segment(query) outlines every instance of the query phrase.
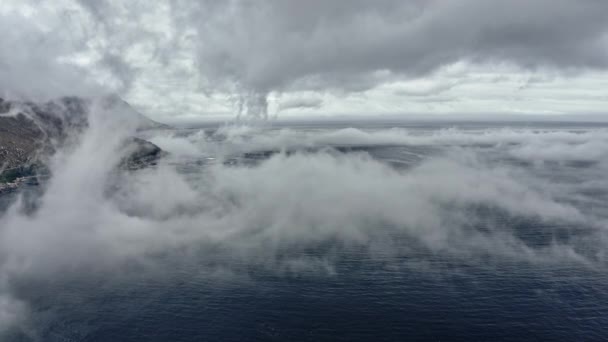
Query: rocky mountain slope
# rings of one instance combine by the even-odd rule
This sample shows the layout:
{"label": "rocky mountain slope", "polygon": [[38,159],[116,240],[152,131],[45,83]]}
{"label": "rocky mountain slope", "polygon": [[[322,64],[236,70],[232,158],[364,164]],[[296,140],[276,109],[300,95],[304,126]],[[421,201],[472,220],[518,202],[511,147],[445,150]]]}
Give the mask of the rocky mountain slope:
{"label": "rocky mountain slope", "polygon": [[[91,105],[91,100],[74,97],[64,97],[59,99],[42,103],[19,101],[8,101],[0,98],[0,186],[0,190],[16,187],[18,182],[36,173],[40,168],[44,168],[44,160],[65,143],[68,138],[87,128],[88,124],[88,112]],[[139,168],[154,162],[161,157],[163,152],[155,145],[147,141],[135,137],[126,143],[133,145],[135,152],[121,164],[125,167],[131,169]],[[151,120],[134,110],[128,103],[117,97],[108,97],[103,99],[104,105],[113,110],[119,110],[126,115],[130,115],[132,119],[139,120],[138,125],[141,129],[149,129],[166,128],[167,126]]]}

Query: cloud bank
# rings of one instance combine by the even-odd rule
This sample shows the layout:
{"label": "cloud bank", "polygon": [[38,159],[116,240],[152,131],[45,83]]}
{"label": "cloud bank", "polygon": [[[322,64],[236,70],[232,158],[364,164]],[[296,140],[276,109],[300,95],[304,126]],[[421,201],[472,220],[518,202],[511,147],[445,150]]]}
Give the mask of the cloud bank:
{"label": "cloud bank", "polygon": [[[52,177],[32,213],[23,202],[16,202],[0,218],[0,318],[7,327],[27,317],[28,303],[15,292],[16,284],[29,278],[48,279],[71,274],[108,274],[109,279],[136,265],[153,272],[161,272],[167,260],[210,262],[228,270],[236,265],[251,265],[279,272],[304,270],[331,271],[332,259],[342,248],[363,248],[372,256],[389,253],[409,258],[425,258],[421,250],[475,264],[500,259],[535,264],[574,263],[580,267],[605,268],[606,216],[598,208],[605,206],[596,196],[598,190],[605,191],[607,186],[603,179],[608,166],[603,160],[608,152],[607,132],[598,129],[584,132],[519,130],[441,131],[431,134],[414,134],[401,130],[364,131],[353,129],[324,132],[263,131],[246,127],[226,127],[216,133],[221,140],[213,140],[203,131],[176,137],[162,133],[152,140],[172,149],[173,157],[158,167],[131,174],[116,174],[115,168],[124,153],[119,140],[132,135],[137,125],[126,121],[123,115],[94,107],[90,127],[74,146],[56,154],[51,165]],[[500,217],[516,217],[543,223],[538,229],[551,238],[553,223],[582,228],[575,240],[550,239],[538,245],[521,238],[518,228],[500,219],[494,221],[483,216],[489,209],[502,213]],[[397,158],[408,167],[394,167],[393,160],[379,160],[367,152],[338,153],[326,146],[407,146]],[[244,152],[296,149],[289,141],[301,140],[299,147],[318,147],[293,154],[280,153],[255,165],[223,163]],[[174,162],[197,156],[208,162],[178,173]],[[332,243],[337,249],[311,256],[303,251]],[[596,162],[593,168],[569,169],[568,162]],[[557,182],[542,173],[550,169],[549,176],[561,177],[559,169],[575,179]],[[406,246],[389,243],[396,238],[406,239]],[[545,148],[549,145],[560,145],[560,151]]]}

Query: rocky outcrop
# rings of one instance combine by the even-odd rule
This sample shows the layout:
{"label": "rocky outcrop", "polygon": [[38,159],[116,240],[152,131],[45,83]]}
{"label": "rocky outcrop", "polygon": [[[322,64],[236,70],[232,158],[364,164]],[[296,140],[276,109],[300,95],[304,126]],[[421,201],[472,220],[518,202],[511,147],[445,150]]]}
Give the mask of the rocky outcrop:
{"label": "rocky outcrop", "polygon": [[128,149],[132,152],[120,162],[120,168],[131,170],[135,170],[156,164],[158,160],[166,154],[166,153],[153,143],[139,138],[133,138],[128,143]]}
{"label": "rocky outcrop", "polygon": [[[56,100],[43,103],[39,103],[20,101],[6,101],[0,97],[0,193],[11,190],[40,171],[44,169],[44,161],[66,142],[70,137],[88,128],[88,114],[91,104],[90,100],[74,97],[65,97]],[[128,169],[141,168],[154,163],[163,155],[163,151],[155,145],[147,141],[137,138],[132,138],[127,143],[127,148],[133,152],[120,164]],[[131,119],[139,120],[138,125],[141,129],[149,129],[168,128],[166,126],[148,119],[133,109],[128,103],[117,97],[108,97],[102,100],[104,105],[113,110],[119,110],[126,115],[132,115]]]}

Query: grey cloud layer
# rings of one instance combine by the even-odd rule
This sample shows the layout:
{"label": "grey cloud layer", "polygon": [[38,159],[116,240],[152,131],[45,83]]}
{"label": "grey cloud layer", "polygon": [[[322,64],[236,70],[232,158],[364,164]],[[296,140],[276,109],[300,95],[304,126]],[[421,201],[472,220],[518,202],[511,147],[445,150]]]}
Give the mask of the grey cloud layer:
{"label": "grey cloud layer", "polygon": [[202,73],[220,78],[227,76],[251,88],[266,91],[297,85],[310,88],[332,86],[342,88],[371,86],[393,74],[412,76],[424,74],[444,64],[464,59],[482,62],[512,62],[525,67],[555,66],[559,68],[606,67],[608,62],[606,35],[608,27],[608,3],[600,1],[468,1],[406,1],[352,2],[298,1],[257,3],[233,1],[221,6],[205,3],[187,6],[178,1],[176,7],[191,14],[187,17],[195,24]]}
{"label": "grey cloud layer", "polygon": [[[462,59],[473,63],[511,63],[524,68],[556,68],[565,71],[608,67],[608,2],[599,0],[482,1],[199,1],[179,0],[153,2],[136,1],[127,3],[111,0],[58,1],[53,14],[40,18],[40,14],[3,23],[18,28],[4,42],[0,53],[0,74],[14,79],[29,70],[51,69],[53,72],[36,72],[50,79],[63,80],[65,63],[48,63],[85,50],[94,61],[93,66],[112,76],[114,88],[126,92],[141,75],[161,68],[172,71],[177,78],[194,70],[184,65],[192,61],[201,91],[245,94],[244,106],[263,107],[263,98],[270,91],[310,90],[364,91],[390,79],[417,77]],[[50,15],[53,21],[72,26],[55,32],[44,32],[37,35],[58,41],[44,45],[30,29]],[[26,61],[17,61],[11,47],[17,47],[27,56]],[[12,81],[0,83],[3,88],[10,88]]]}
{"label": "grey cloud layer", "polygon": [[196,46],[200,72],[207,77],[212,87],[222,85],[241,87],[260,94],[276,91],[305,90],[349,92],[363,91],[392,80],[423,76],[445,65],[463,60],[475,63],[509,63],[528,69],[546,68],[570,71],[586,68],[606,68],[608,59],[607,29],[608,3],[598,1],[490,1],[468,0],[464,1],[358,1],[352,2],[298,1],[255,3],[234,1],[226,5],[199,3],[193,8],[179,1],[177,8],[189,13],[186,22],[195,22]]}

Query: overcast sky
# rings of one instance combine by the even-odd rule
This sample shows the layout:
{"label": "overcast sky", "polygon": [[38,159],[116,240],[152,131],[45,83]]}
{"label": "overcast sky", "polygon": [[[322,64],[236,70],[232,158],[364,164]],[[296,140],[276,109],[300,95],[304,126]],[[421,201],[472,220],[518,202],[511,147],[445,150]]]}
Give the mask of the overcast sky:
{"label": "overcast sky", "polygon": [[0,10],[0,95],[7,97],[45,97],[117,93],[146,114],[161,121],[185,120],[201,117],[232,117],[236,114],[259,116],[379,115],[498,114],[595,114],[608,112],[608,0],[342,0],[199,1],[193,0],[125,1],[103,0],[3,0]]}

